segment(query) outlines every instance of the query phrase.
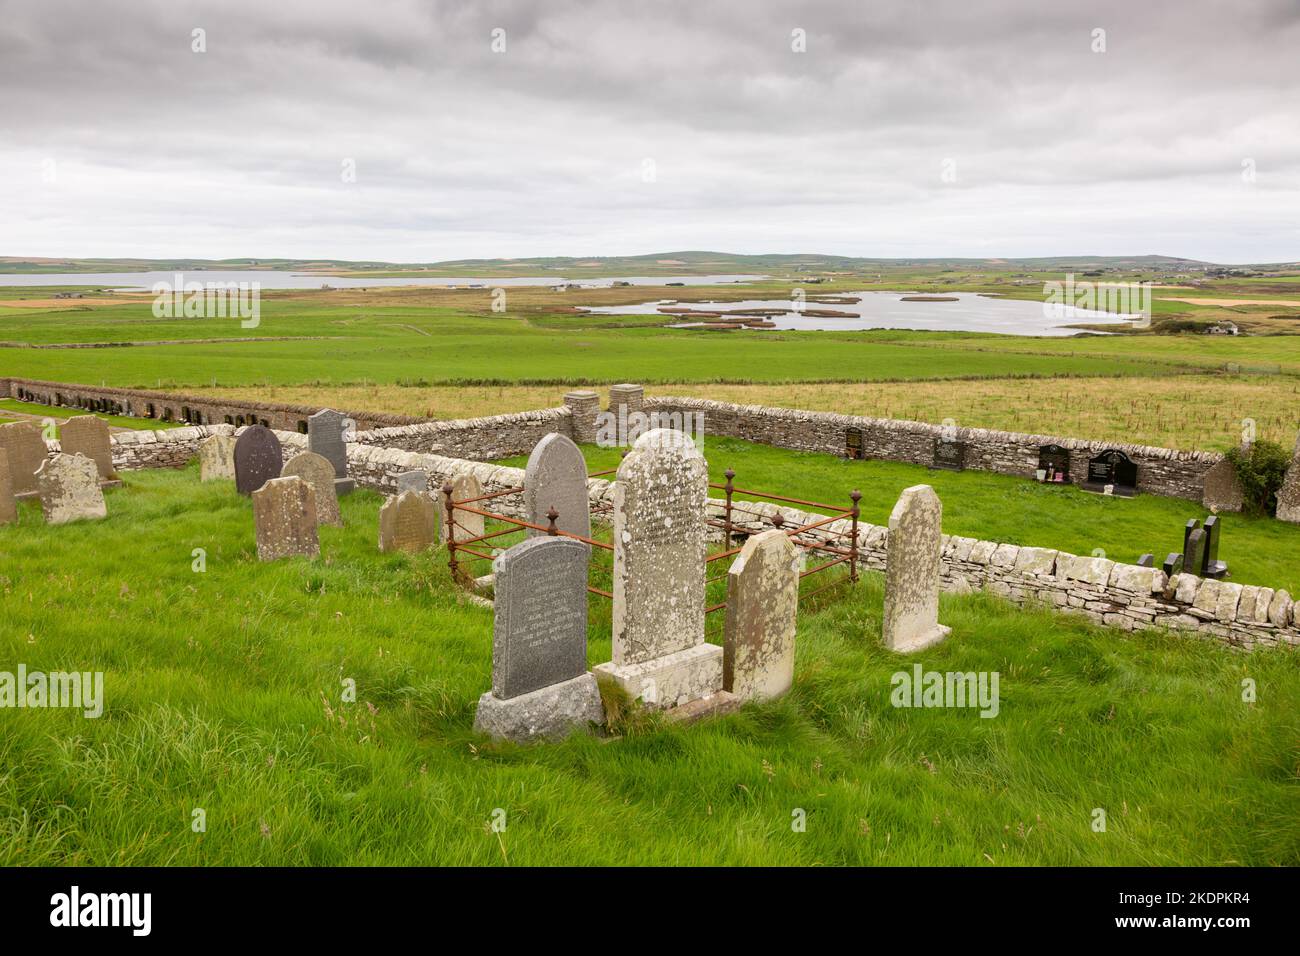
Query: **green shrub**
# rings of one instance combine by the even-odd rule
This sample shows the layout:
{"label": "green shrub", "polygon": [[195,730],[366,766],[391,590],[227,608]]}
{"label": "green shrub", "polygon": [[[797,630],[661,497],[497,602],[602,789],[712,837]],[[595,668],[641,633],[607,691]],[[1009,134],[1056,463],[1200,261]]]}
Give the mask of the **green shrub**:
{"label": "green shrub", "polygon": [[1228,451],[1226,457],[1235,468],[1244,493],[1245,509],[1249,514],[1275,515],[1277,503],[1277,494],[1282,485],[1290,460],[1290,455],[1282,445],[1272,441],[1260,440],[1251,445],[1247,451],[1239,448]]}

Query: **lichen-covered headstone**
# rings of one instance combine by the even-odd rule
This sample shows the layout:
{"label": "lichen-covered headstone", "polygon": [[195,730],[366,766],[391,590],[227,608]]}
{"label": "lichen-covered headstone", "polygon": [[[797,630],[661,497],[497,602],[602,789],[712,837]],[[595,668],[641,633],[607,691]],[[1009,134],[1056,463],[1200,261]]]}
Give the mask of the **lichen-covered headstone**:
{"label": "lichen-covered headstone", "polygon": [[348,418],[333,409],[323,409],[308,417],[308,450],[326,459],[332,467],[336,486],[336,494],[347,494],[355,488],[355,481],[347,477],[347,448],[346,433]]}
{"label": "lichen-covered headstone", "polygon": [[429,488],[429,475],[424,469],[415,469],[397,474],[395,480],[397,496],[407,491],[427,492]]}
{"label": "lichen-covered headstone", "polygon": [[[557,433],[549,433],[534,447],[525,467],[524,490],[525,521],[545,527],[549,524],[547,514],[553,507],[558,514],[556,525],[557,530],[590,538],[591,530],[586,463],[581,451],[573,441]],[[545,533],[531,528],[528,533],[533,536]]]}
{"label": "lichen-covered headstone", "polygon": [[0,525],[12,523],[17,520],[17,509],[9,466],[7,453],[0,449]]}
{"label": "lichen-covered headstone", "polygon": [[[455,525],[454,534],[455,540],[458,544],[485,534],[484,516],[458,508],[453,512]],[[451,481],[453,502],[470,502],[483,496],[483,490],[479,479],[472,474],[463,473],[452,476]],[[441,519],[445,514],[446,502],[446,494],[440,490],[437,499]],[[448,534],[447,522],[443,521],[438,541],[445,542]],[[478,501],[470,506],[483,511],[485,502]]]}
{"label": "lichen-covered headstone", "polygon": [[259,560],[270,561],[292,556],[315,556],[319,554],[316,505],[314,491],[307,482],[296,476],[269,479],[252,494],[257,548]]}
{"label": "lichen-covered headstone", "polygon": [[594,669],[618,682],[628,694],[656,707],[674,707],[709,696],[721,690],[722,648],[704,642],[705,514],[707,495],[707,470],[705,461],[688,434],[670,429],[655,429],[643,434],[617,470],[614,507],[613,660]]}
{"label": "lichen-covered headstone", "polygon": [[379,550],[383,552],[402,551],[410,553],[419,553],[435,546],[438,540],[439,524],[438,507],[428,494],[414,491],[408,491],[388,499],[381,508],[379,516]]}
{"label": "lichen-covered headstone", "polygon": [[1291,523],[1300,523],[1300,436],[1298,436],[1292,459],[1277,497],[1276,518]]}
{"label": "lichen-covered headstone", "polygon": [[311,486],[314,493],[318,523],[339,526],[343,525],[334,482],[334,470],[330,463],[320,455],[309,451],[296,454],[284,465],[282,476],[295,476],[301,478]]}
{"label": "lichen-covered headstone", "polygon": [[36,472],[48,458],[48,448],[38,427],[30,422],[15,422],[0,425],[0,450],[7,454],[14,494],[17,498],[37,494]]}
{"label": "lichen-covered headstone", "polygon": [[588,546],[572,539],[554,536],[527,539],[497,557],[493,563],[495,586],[492,691],[481,696],[475,716],[475,729],[494,737],[519,741],[559,737],[589,723],[603,723],[603,709],[597,683],[586,669]]}
{"label": "lichen-covered headstone", "polygon": [[1218,512],[1240,512],[1244,505],[1244,491],[1233,465],[1229,460],[1224,459],[1214,465],[1206,472],[1203,483],[1203,506]]}
{"label": "lichen-covered headstone", "polygon": [[742,699],[768,699],[782,695],[790,688],[793,679],[799,582],[799,552],[784,531],[774,529],[749,537],[729,569],[724,650],[723,689]]}
{"label": "lichen-covered headstone", "polygon": [[234,451],[236,442],[232,436],[217,434],[209,437],[200,444],[198,451],[200,462],[200,475],[203,482],[222,479],[235,479]]}
{"label": "lichen-covered headstone", "polygon": [[60,428],[60,447],[64,454],[81,454],[95,462],[101,483],[119,481],[112,462],[111,441],[109,427],[103,419],[93,415],[82,415],[69,418]]}
{"label": "lichen-covered headstone", "polygon": [[236,440],[234,454],[236,490],[241,494],[248,495],[257,490],[268,481],[280,476],[283,464],[281,444],[272,430],[262,425],[254,425],[246,428]]}
{"label": "lichen-covered headstone", "polygon": [[57,454],[53,459],[45,460],[36,474],[38,489],[47,524],[60,524],[83,519],[100,519],[106,517],[106,506],[95,462],[82,455]]}
{"label": "lichen-covered headstone", "polygon": [[937,622],[940,564],[942,505],[933,488],[927,485],[917,485],[904,489],[889,518],[886,566],[886,585],[883,632],[885,647],[902,652],[916,651],[940,642],[951,630]]}

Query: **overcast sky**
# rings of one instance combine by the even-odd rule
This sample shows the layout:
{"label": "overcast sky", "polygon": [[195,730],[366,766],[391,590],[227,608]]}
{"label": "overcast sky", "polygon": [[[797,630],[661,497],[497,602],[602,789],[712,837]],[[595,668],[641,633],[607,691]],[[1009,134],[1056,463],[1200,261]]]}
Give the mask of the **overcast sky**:
{"label": "overcast sky", "polygon": [[632,254],[685,249],[907,257],[1158,253],[1227,262],[1300,260],[1300,4],[1293,0],[1121,2],[657,0],[645,3],[280,0],[0,0],[0,255],[196,257],[273,256],[424,261],[448,258]]}

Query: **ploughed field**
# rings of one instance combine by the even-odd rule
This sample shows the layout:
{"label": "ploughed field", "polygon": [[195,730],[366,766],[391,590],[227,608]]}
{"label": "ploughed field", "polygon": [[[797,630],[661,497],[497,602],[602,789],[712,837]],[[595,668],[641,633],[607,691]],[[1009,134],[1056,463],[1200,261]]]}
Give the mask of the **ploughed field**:
{"label": "ploughed field", "polygon": [[[855,589],[806,607],[800,617],[794,688],[785,698],[687,728],[632,716],[614,741],[580,737],[530,748],[488,743],[471,732],[475,701],[490,687],[492,612],[463,600],[450,583],[444,552],[381,555],[376,548],[379,495],[363,490],[342,499],[345,528],[321,527],[322,557],[258,563],[250,504],[227,482],[201,484],[193,464],[183,471],[129,472],[107,495],[108,519],[47,528],[35,504],[23,503],[18,524],[0,528],[0,669],[104,671],[104,714],[95,720],[67,710],[0,710],[0,864],[884,864],[1212,864],[1295,865],[1300,859],[1296,740],[1300,722],[1300,658],[1284,651],[1233,652],[1215,644],[1156,632],[1125,633],[978,595],[941,597],[941,620],[954,630],[944,644],[905,659],[880,647],[881,576],[869,572]],[[869,521],[913,478],[870,463],[764,461],[759,453],[713,441],[704,447],[714,470],[732,465],[757,487],[824,496],[828,486],[861,486]],[[998,712],[891,706],[894,674],[928,670],[1000,673]],[[951,532],[968,519],[958,489],[989,476],[934,474]],[[610,655],[608,611],[593,596],[588,661],[592,666]],[[1138,513],[1156,502],[1097,502]],[[343,679],[356,680],[356,703],[341,701]],[[1005,493],[1051,497],[1022,481]],[[1245,678],[1255,681],[1255,702],[1242,701]],[[194,810],[205,810],[206,832],[193,830]],[[489,825],[498,809],[506,814],[503,832]],[[1242,537],[1230,524],[1224,550]],[[817,475],[843,465],[831,483]],[[207,570],[193,570],[201,547]]]}

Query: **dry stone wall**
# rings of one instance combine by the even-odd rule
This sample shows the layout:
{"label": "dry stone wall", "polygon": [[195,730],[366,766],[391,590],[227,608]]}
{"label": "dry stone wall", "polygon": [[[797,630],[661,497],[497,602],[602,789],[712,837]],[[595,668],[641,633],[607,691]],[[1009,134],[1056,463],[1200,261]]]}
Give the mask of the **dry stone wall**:
{"label": "dry stone wall", "polygon": [[[848,428],[862,431],[862,450],[864,458],[897,461],[928,466],[933,464],[935,440],[945,431],[943,425],[719,402],[693,398],[659,397],[645,399],[644,411],[701,414],[706,435],[728,436],[789,449],[844,455]],[[1070,475],[1076,484],[1086,478],[1088,459],[1111,447],[1123,451],[1138,465],[1138,492],[1201,501],[1205,474],[1224,457],[1217,452],[1185,451],[1146,446],[958,427],[955,438],[967,444],[965,467],[1033,479],[1041,446],[1055,444],[1071,450]]]}
{"label": "dry stone wall", "polygon": [[572,411],[568,406],[478,418],[430,422],[358,432],[354,439],[357,443],[406,451],[444,455],[473,460],[487,460],[528,453],[547,434],[553,432],[572,438]]}

